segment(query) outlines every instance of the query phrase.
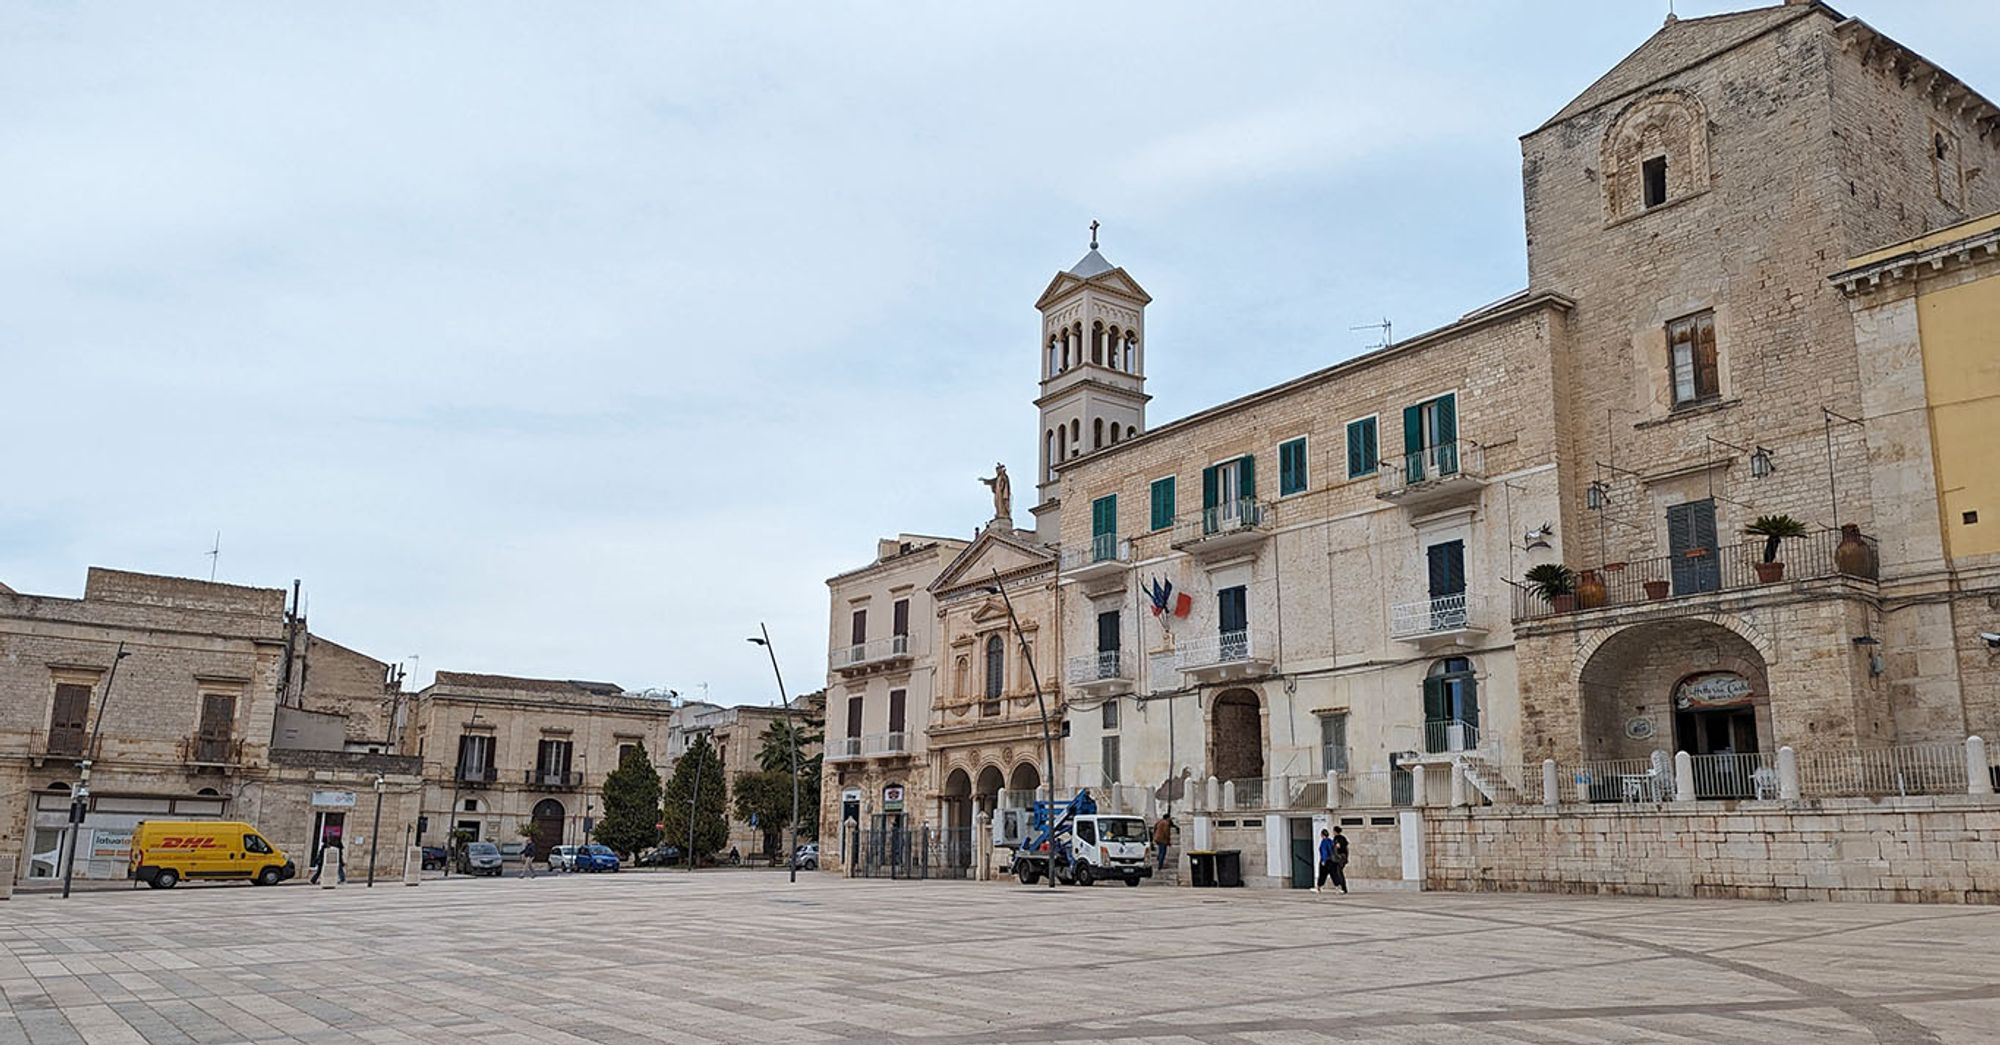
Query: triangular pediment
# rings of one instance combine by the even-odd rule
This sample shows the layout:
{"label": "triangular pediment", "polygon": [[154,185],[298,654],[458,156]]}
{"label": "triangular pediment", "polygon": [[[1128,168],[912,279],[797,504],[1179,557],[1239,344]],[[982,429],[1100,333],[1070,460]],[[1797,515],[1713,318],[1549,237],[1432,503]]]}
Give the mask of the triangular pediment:
{"label": "triangular pediment", "polygon": [[990,526],[953,560],[930,586],[932,592],[941,592],[972,584],[989,583],[996,572],[1004,579],[1019,571],[1048,566],[1056,557],[1055,550],[1032,540],[1031,536],[1000,526]]}
{"label": "triangular pediment", "polygon": [[1141,305],[1150,303],[1152,297],[1121,267],[1117,267],[1086,277],[1067,271],[1056,274],[1036,301],[1035,307],[1039,310],[1085,286],[1091,286],[1131,300]]}
{"label": "triangular pediment", "polygon": [[1673,19],[1590,86],[1542,126],[1549,126],[1641,89],[1679,71],[1715,56],[1778,26],[1813,13],[1813,5],[1785,4],[1697,18]]}

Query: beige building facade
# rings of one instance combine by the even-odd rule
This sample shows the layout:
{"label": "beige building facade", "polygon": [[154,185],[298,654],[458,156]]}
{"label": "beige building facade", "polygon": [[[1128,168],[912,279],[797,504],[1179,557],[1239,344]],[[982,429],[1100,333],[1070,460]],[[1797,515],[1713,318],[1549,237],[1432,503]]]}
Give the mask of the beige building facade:
{"label": "beige building facade", "polygon": [[[770,729],[787,721],[785,708],[750,706],[726,707],[700,702],[689,702],[676,708],[671,721],[666,757],[657,761],[663,780],[673,774],[677,763],[697,735],[705,737],[716,752],[722,770],[721,780],[704,782],[703,787],[723,786],[729,827],[729,839],[724,851],[734,847],[743,858],[765,852],[767,840],[761,830],[736,815],[734,783],[739,776],[760,771],[759,757]],[[807,748],[800,751],[801,761],[819,755],[819,750]],[[809,837],[814,828],[809,824],[801,824],[800,837]],[[686,841],[667,838],[664,843],[684,846]],[[782,838],[772,852],[782,854]],[[810,722],[800,721],[801,730],[810,729]],[[803,715],[808,714],[804,708],[793,709]]]}

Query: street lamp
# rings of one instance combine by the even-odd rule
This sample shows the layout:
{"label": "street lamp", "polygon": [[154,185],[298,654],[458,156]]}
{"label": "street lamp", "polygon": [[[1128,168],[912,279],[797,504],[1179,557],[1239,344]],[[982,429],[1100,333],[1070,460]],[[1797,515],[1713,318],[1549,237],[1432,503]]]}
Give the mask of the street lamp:
{"label": "street lamp", "polygon": [[787,851],[789,881],[795,884],[797,876],[797,847],[799,768],[797,744],[798,740],[789,700],[768,634],[768,627],[760,621],[761,637],[750,637],[747,641],[765,648],[773,669],[785,718],[790,750],[791,774],[791,810]]}
{"label": "street lamp", "polygon": [[1056,888],[1054,840],[1053,833],[1056,804],[1052,739],[1047,709],[1032,653],[1027,644],[1010,599],[1000,581],[999,573],[996,568],[993,572],[994,584],[983,587],[982,592],[1000,595],[1028,667],[1040,714],[1045,756],[1044,773],[1048,794],[1051,838],[1049,853],[1050,859],[1048,879],[1050,889]]}
{"label": "street lamp", "polygon": [[386,784],[385,777],[378,774],[372,783],[375,794],[375,804],[373,820],[373,826],[371,830],[368,875],[366,885],[372,887],[376,870],[377,851],[383,800]]}
{"label": "street lamp", "polygon": [[105,690],[90,737],[78,766],[79,783],[74,793],[69,813],[69,827],[64,864],[63,898],[70,898],[77,838],[80,833],[87,813],[89,800],[89,778],[101,735],[101,731],[119,662],[130,655],[121,640],[115,649],[113,662],[107,674]]}

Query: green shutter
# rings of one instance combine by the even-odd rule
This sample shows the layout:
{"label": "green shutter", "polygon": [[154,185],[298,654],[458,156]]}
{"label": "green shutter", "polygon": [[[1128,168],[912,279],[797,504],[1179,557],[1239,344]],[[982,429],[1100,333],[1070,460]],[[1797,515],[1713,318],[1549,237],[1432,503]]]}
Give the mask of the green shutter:
{"label": "green shutter", "polygon": [[1422,456],[1424,444],[1421,422],[1422,403],[1405,408],[1403,415],[1403,428],[1406,479],[1411,482],[1422,481],[1425,477]]}
{"label": "green shutter", "polygon": [[1307,441],[1303,437],[1280,444],[1280,495],[1287,495],[1304,491],[1308,485],[1307,466]]}
{"label": "green shutter", "polygon": [[1240,471],[1239,496],[1245,500],[1252,500],[1255,496],[1255,483],[1254,456],[1246,455],[1240,459]]}
{"label": "green shutter", "polygon": [[1364,422],[1364,439],[1365,449],[1364,472],[1369,473],[1376,471],[1379,465],[1378,420],[1371,417]]}
{"label": "green shutter", "polygon": [[1440,475],[1457,474],[1458,468],[1456,438],[1455,395],[1446,395],[1436,400],[1438,423],[1438,471]]}
{"label": "green shutter", "polygon": [[1094,538],[1109,534],[1116,534],[1116,494],[1093,500],[1092,507],[1093,525],[1092,534]]}
{"label": "green shutter", "polygon": [[1155,530],[1163,529],[1172,526],[1175,512],[1175,478],[1170,476],[1153,481],[1151,488],[1151,528]]}
{"label": "green shutter", "polygon": [[1355,421],[1348,424],[1346,428],[1347,474],[1351,478],[1361,475],[1366,470],[1362,463],[1364,459],[1360,442],[1363,422]]}
{"label": "green shutter", "polygon": [[1217,470],[1215,466],[1210,466],[1203,469],[1203,511],[1207,512],[1215,508],[1220,501],[1218,490],[1218,481]]}

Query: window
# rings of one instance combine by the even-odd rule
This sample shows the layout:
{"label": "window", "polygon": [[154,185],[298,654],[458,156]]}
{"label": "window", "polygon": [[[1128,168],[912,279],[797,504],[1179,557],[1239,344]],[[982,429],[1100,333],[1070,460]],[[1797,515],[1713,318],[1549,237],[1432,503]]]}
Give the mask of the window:
{"label": "window", "polygon": [[1121,775],[1120,758],[1120,745],[1118,736],[1101,737],[1101,752],[1103,783],[1108,786],[1118,783]]}
{"label": "window", "polygon": [[618,745],[618,753],[617,758],[618,764],[622,766],[626,760],[641,748],[641,744],[634,742],[623,742]]}
{"label": "window", "polygon": [[201,695],[201,711],[197,737],[195,762],[223,763],[229,760],[236,700],[233,695],[206,693]]}
{"label": "window", "polygon": [[273,852],[268,843],[257,834],[251,833],[243,835],[243,847],[246,852],[258,854],[269,854]]}
{"label": "window", "polygon": [[1101,710],[1101,728],[1105,730],[1115,730],[1119,728],[1119,706],[1116,699],[1112,698],[1106,701]]}
{"label": "window", "polygon": [[1670,373],[1674,406],[1679,407],[1712,399],[1719,395],[1718,358],[1712,311],[1671,321],[1667,327]]}
{"label": "window", "polygon": [[1965,172],[1961,165],[1956,135],[1933,124],[1933,136],[1931,146],[1934,170],[1934,185],[1936,194],[1941,201],[1956,208],[1964,208]]}
{"label": "window", "polygon": [[1090,562],[1101,562],[1116,558],[1117,531],[1117,512],[1116,495],[1108,495],[1092,501],[1092,535]]}
{"label": "window", "polygon": [[1218,608],[1218,630],[1226,645],[1233,640],[1247,641],[1247,591],[1244,585],[1222,588],[1217,592]]}
{"label": "window", "polygon": [[1119,610],[1101,611],[1097,616],[1097,648],[1100,653],[1117,652],[1121,647],[1121,614]]}
{"label": "window", "polygon": [[1347,743],[1347,712],[1339,712],[1320,716],[1320,738],[1322,758],[1322,772],[1348,772],[1349,761]]}
{"label": "window", "polygon": [[1378,461],[1377,420],[1372,416],[1348,422],[1346,428],[1347,462],[1347,475],[1351,479],[1376,472]]}
{"label": "window", "polygon": [[985,648],[985,697],[990,700],[999,698],[1002,694],[1004,686],[1004,665],[1005,655],[1003,639],[997,634],[988,637]]}
{"label": "window", "polygon": [[1102,418],[1097,418],[1093,420],[1093,449],[1100,449],[1104,444],[1104,423]]}
{"label": "window", "polygon": [[889,717],[888,732],[898,734],[905,732],[906,718],[907,690],[896,689],[889,692]]}
{"label": "window", "polygon": [[83,754],[87,739],[87,724],[91,687],[78,684],[56,684],[46,752],[52,755],[79,756]]}
{"label": "window", "polygon": [[1175,501],[1175,477],[1169,476],[1154,480],[1150,486],[1150,529],[1161,530],[1172,526],[1176,510]]}
{"label": "window", "polygon": [[901,637],[906,637],[909,633],[909,599],[905,598],[894,601],[892,612],[892,634]]}
{"label": "window", "polygon": [[544,782],[561,782],[569,773],[571,764],[572,744],[568,739],[542,738],[538,745],[536,769],[538,777]]}
{"label": "window", "polygon": [[1667,156],[1661,155],[1643,161],[1642,168],[1643,203],[1644,208],[1652,208],[1667,201]]}
{"label": "window", "polygon": [[1455,394],[1446,394],[1406,408],[1404,412],[1404,468],[1406,480],[1412,484],[1434,478],[1456,474],[1458,463]]}
{"label": "window", "polygon": [[1307,438],[1301,437],[1281,444],[1279,448],[1280,466],[1280,496],[1303,492],[1308,487],[1307,464]]}
{"label": "window", "polygon": [[490,735],[476,734],[465,734],[460,737],[457,767],[459,779],[474,781],[490,780],[493,767],[494,738]]}
{"label": "window", "polygon": [[863,722],[864,698],[860,696],[850,696],[847,703],[846,726],[846,738],[860,738]]}
{"label": "window", "polygon": [[1208,533],[1231,529],[1243,523],[1253,524],[1257,521],[1254,504],[1255,490],[1254,457],[1247,456],[1208,467],[1203,472],[1203,532]]}
{"label": "window", "polygon": [[867,611],[863,609],[857,609],[852,612],[851,623],[851,645],[860,646],[864,644],[866,639],[866,621]]}
{"label": "window", "polygon": [[1465,657],[1448,657],[1432,663],[1423,682],[1423,694],[1425,718],[1425,750],[1432,753],[1472,750],[1478,747],[1479,712],[1476,679],[1471,661]]}

